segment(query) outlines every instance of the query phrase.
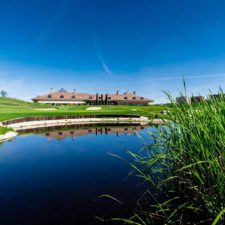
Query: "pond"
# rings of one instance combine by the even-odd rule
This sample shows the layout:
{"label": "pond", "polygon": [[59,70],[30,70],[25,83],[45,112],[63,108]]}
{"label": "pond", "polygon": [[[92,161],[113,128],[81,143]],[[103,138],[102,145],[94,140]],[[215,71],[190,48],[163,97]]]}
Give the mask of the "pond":
{"label": "pond", "polygon": [[[27,130],[22,132],[12,141],[0,144],[0,224],[9,225],[37,225],[46,224],[51,225],[85,224],[102,224],[101,219],[121,216],[125,215],[128,210],[135,202],[142,191],[142,186],[136,178],[127,175],[131,169],[127,163],[111,155],[115,154],[125,159],[130,160],[127,150],[134,152],[140,150],[143,146],[143,141],[139,136],[143,137],[145,142],[152,142],[148,133],[149,127],[143,127],[139,125],[123,125],[117,126],[109,125],[93,125],[60,127],[56,127],[45,129],[41,128],[34,130]],[[96,198],[103,194],[108,194],[118,199],[124,203],[121,205],[116,202],[106,198]]]}

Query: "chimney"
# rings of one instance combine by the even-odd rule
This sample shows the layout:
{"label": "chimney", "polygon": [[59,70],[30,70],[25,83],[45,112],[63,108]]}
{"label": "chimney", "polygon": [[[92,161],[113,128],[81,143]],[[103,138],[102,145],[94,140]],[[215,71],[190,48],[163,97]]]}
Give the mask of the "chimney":
{"label": "chimney", "polygon": [[133,91],[133,95],[136,95],[136,91]]}
{"label": "chimney", "polygon": [[119,95],[119,91],[117,89],[116,94]]}

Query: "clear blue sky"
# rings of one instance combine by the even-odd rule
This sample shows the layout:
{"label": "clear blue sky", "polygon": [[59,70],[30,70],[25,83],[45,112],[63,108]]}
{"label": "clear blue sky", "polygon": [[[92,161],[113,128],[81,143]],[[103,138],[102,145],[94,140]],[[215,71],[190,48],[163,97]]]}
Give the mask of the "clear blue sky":
{"label": "clear blue sky", "polygon": [[0,5],[0,89],[6,89],[10,96],[29,99],[36,95],[48,92],[51,87],[58,89],[62,87],[71,90],[75,88],[80,91],[91,92],[99,92],[131,91],[135,90],[140,94],[153,99],[157,102],[167,102],[162,90],[167,90],[176,96],[182,89],[182,78],[185,77],[189,93],[206,95],[209,89],[216,93],[219,86],[225,87],[225,1],[209,0],[31,0],[1,0]]}

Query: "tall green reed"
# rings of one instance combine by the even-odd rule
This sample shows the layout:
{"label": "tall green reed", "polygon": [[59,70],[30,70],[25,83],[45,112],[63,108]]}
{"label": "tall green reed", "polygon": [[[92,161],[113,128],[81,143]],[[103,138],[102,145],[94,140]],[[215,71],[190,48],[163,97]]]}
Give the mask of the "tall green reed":
{"label": "tall green reed", "polygon": [[135,161],[131,164],[135,174],[150,186],[139,200],[136,208],[131,218],[122,221],[128,224],[225,224],[225,119],[225,100],[224,95],[221,90],[219,95],[201,103],[195,102],[191,104],[177,104],[171,95],[167,94],[173,106],[173,110],[168,114],[168,118],[164,125],[157,128],[157,132],[150,133],[154,141],[152,145],[146,147],[142,154],[136,154],[130,153]]}

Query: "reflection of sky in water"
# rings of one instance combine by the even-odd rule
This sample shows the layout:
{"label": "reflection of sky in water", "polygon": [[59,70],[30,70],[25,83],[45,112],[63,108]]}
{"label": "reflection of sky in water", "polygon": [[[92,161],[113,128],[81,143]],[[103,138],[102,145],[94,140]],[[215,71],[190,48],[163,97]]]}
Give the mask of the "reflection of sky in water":
{"label": "reflection of sky in water", "polygon": [[[120,199],[126,203],[132,202],[133,198],[139,193],[140,188],[134,178],[130,178],[126,179],[130,168],[125,162],[111,156],[106,153],[112,153],[128,159],[127,150],[136,151],[142,147],[143,140],[133,133],[127,134],[122,133],[117,136],[114,132],[76,136],[75,139],[66,136],[59,141],[55,137],[49,141],[48,139],[52,131],[48,131],[49,135],[47,138],[45,132],[40,134],[33,135],[19,136],[14,140],[0,145],[0,220],[5,224],[68,224],[71,222],[78,224],[95,223],[92,219],[94,215],[104,215],[109,217],[118,211],[119,207],[106,200],[100,200],[93,203],[93,199],[102,194],[110,194]],[[150,141],[150,139],[147,133],[147,129],[138,131],[141,136]]]}

